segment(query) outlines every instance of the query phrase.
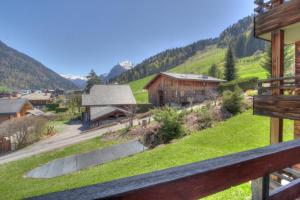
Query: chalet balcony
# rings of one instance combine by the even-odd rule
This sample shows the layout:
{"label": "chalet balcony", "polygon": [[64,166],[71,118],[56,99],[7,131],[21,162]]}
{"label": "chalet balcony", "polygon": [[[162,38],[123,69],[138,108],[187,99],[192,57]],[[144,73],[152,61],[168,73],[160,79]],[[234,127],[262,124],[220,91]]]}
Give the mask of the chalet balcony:
{"label": "chalet balcony", "polygon": [[[202,198],[246,182],[259,179],[261,180],[261,190],[260,195],[253,197],[253,199],[290,200],[300,197],[300,184],[299,173],[292,166],[300,162],[300,139],[278,144],[217,158],[181,166],[139,175],[85,187],[53,193],[31,198],[32,199],[45,199],[49,200],[68,199],[79,199],[83,200],[94,199],[108,199],[149,200],[158,199],[162,200],[167,199],[178,200],[185,199],[189,200]],[[273,176],[277,176],[277,180],[284,180],[288,183],[283,186],[278,182],[274,188]]]}
{"label": "chalet balcony", "polygon": [[271,36],[273,31],[280,30],[284,30],[284,38],[285,44],[291,44],[300,41],[300,0],[274,0],[270,1],[260,0],[255,0],[257,7],[255,10],[256,13],[254,27],[255,31],[255,36],[259,38],[271,41]]}
{"label": "chalet balcony", "polygon": [[254,97],[253,104],[253,110],[254,114],[259,115],[289,119],[296,120],[300,120],[300,77],[299,76],[295,77],[291,77],[273,78],[265,80],[259,82],[258,89],[258,95]]}

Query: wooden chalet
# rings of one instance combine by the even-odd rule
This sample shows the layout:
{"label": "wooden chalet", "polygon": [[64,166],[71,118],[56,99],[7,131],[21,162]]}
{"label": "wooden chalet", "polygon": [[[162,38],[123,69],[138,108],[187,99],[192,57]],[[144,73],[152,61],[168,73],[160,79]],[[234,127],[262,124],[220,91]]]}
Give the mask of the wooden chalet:
{"label": "wooden chalet", "polygon": [[217,88],[220,83],[224,81],[216,78],[204,75],[192,74],[181,74],[165,72],[161,72],[154,77],[144,88],[148,90],[149,96],[149,102],[156,106],[161,106],[173,104],[184,105],[190,103],[199,103],[205,100],[209,96],[215,96],[217,93]]}
{"label": "wooden chalet", "polygon": [[118,119],[122,119],[122,117],[125,117],[130,114],[132,106],[136,106],[136,102],[130,87],[129,85],[94,85],[90,90],[89,94],[82,94],[82,104],[85,108],[85,113],[83,113],[83,119],[84,123],[88,123],[89,127],[95,127],[112,121]]}
{"label": "wooden chalet", "polygon": [[33,107],[29,101],[25,99],[0,99],[0,123],[10,119],[23,117],[27,115],[29,111],[33,109]]}
{"label": "wooden chalet", "polygon": [[22,96],[21,98],[27,99],[34,107],[41,108],[48,104],[52,102],[52,94],[50,93],[39,92],[36,92],[28,94]]}
{"label": "wooden chalet", "polygon": [[[118,199],[135,200],[139,199],[148,200],[157,199],[164,200],[171,199],[178,200],[187,199],[191,200],[202,198],[252,180],[252,200],[292,200],[300,198],[300,174],[297,169],[300,162],[300,50],[300,0],[291,0],[287,1],[279,0],[266,1],[262,0],[254,0],[257,5],[255,19],[255,37],[270,41],[272,45],[272,77],[259,83],[259,93],[254,99],[254,114],[270,117],[270,146],[251,150],[217,158],[153,172],[89,186],[40,196],[34,199],[62,199],[66,198],[75,199]],[[295,44],[295,77],[284,77],[284,44]],[[294,119],[294,141],[283,142],[283,119]]]}

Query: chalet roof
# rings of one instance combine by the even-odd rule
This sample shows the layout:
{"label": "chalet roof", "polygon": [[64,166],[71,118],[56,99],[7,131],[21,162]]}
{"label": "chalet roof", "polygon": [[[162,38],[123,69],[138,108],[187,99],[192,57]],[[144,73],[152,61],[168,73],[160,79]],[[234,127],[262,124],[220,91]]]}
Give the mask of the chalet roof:
{"label": "chalet roof", "polygon": [[122,105],[132,105],[136,104],[136,101],[134,97],[131,89],[129,85],[94,85],[90,90],[90,94],[83,94],[82,97],[82,105],[85,106],[103,106]]}
{"label": "chalet roof", "polygon": [[146,89],[159,77],[162,76],[166,76],[174,79],[181,80],[199,81],[212,82],[224,82],[225,80],[220,79],[205,75],[199,74],[182,74],[176,73],[164,72],[160,72],[143,88]]}
{"label": "chalet roof", "polygon": [[51,93],[46,93],[34,92],[36,93],[26,94],[28,95],[23,95],[22,98],[30,100],[50,100],[51,98]]}
{"label": "chalet roof", "polygon": [[0,99],[0,115],[14,114],[21,111],[22,109],[25,104],[29,104],[32,108],[32,105],[27,101],[29,100],[23,99]]}
{"label": "chalet roof", "polygon": [[94,106],[90,108],[90,120],[94,120],[100,117],[105,116],[112,113],[116,111],[120,111],[124,113],[130,113],[130,112],[116,107],[108,106],[95,106],[94,108]]}

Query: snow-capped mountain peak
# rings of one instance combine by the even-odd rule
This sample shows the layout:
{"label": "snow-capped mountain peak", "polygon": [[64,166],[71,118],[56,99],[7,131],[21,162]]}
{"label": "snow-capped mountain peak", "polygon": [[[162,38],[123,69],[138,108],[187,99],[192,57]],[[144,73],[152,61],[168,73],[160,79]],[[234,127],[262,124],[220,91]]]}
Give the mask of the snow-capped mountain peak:
{"label": "snow-capped mountain peak", "polygon": [[128,70],[132,68],[133,68],[133,63],[131,61],[125,60],[126,61],[119,62],[119,65],[123,67],[124,69]]}
{"label": "snow-capped mountain peak", "polygon": [[72,80],[82,80],[86,81],[87,79],[87,78],[83,76],[79,76],[70,74],[60,74],[61,76],[67,79]]}
{"label": "snow-capped mountain peak", "polygon": [[86,84],[87,78],[83,76],[79,76],[70,74],[61,74],[59,75],[66,79],[70,80],[72,82],[78,87],[81,89],[83,89],[84,88]]}

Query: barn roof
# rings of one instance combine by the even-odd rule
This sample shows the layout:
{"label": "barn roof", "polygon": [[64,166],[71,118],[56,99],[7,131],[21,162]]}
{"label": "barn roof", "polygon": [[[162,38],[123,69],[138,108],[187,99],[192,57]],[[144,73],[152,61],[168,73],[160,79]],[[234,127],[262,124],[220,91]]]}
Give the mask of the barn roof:
{"label": "barn roof", "polygon": [[122,105],[132,105],[136,104],[136,101],[131,89],[129,85],[94,85],[90,90],[90,94],[83,94],[82,97],[82,105],[85,106],[103,106]]}
{"label": "barn roof", "polygon": [[106,106],[97,106],[95,107],[91,107],[90,110],[90,120],[92,120],[92,121],[100,117],[102,117],[110,114],[117,111],[120,111],[124,113],[128,113],[130,112],[116,107]]}
{"label": "barn roof", "polygon": [[197,81],[214,82],[224,82],[225,80],[220,79],[205,75],[197,74],[182,74],[176,73],[164,72],[160,72],[143,88],[146,89],[159,77],[162,76],[166,76],[170,78],[172,78],[178,80],[184,80]]}
{"label": "barn roof", "polygon": [[32,108],[32,105],[27,101],[29,100],[23,99],[0,99],[0,115],[14,114],[21,111],[22,109],[25,104],[29,104]]}

